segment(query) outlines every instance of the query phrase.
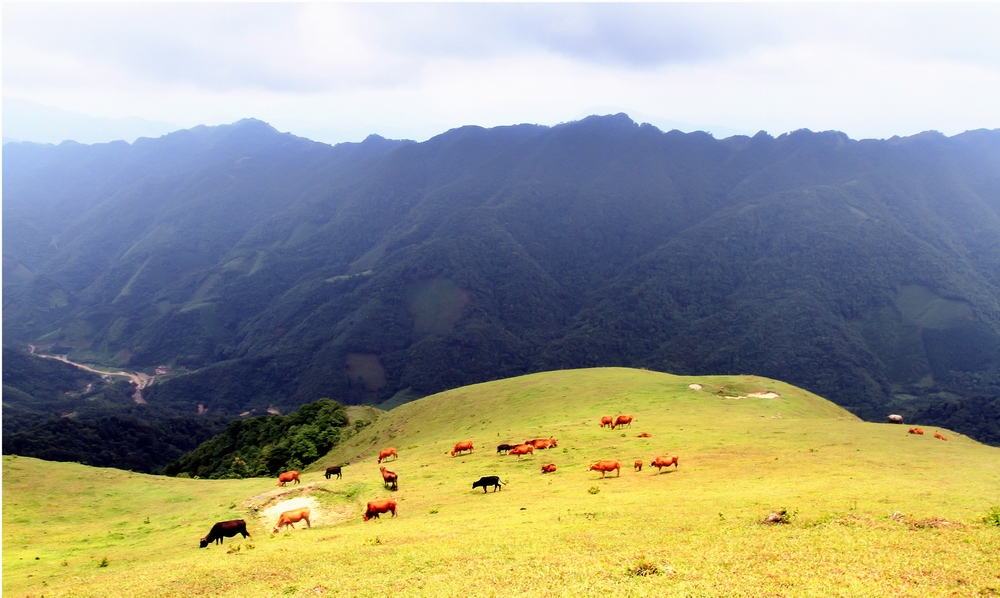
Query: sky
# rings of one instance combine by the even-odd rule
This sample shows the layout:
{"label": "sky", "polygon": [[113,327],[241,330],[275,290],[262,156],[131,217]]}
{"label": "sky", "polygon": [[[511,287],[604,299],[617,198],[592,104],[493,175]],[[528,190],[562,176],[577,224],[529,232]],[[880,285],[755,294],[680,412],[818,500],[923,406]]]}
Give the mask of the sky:
{"label": "sky", "polygon": [[69,3],[3,3],[3,137],[51,143],[67,139],[88,143],[156,135],[201,124],[218,125],[253,116],[299,136],[330,143],[361,140],[370,134],[421,141],[460,125],[557,124],[596,114],[624,113],[662,129],[705,130],[718,137],[766,131],[774,135],[802,128],[843,131],[853,138],[884,138],[934,130],[950,135],[977,128],[1000,128],[1000,4],[812,3],[521,3],[360,3]]}

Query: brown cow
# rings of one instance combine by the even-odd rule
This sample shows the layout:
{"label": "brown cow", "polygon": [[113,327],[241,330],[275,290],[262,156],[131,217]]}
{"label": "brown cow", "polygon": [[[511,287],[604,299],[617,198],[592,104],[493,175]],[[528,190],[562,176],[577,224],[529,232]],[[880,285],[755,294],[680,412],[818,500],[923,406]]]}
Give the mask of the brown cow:
{"label": "brown cow", "polygon": [[546,473],[552,473],[556,471],[556,465],[552,463],[548,463],[550,464],[543,465],[541,468],[543,474]]}
{"label": "brown cow", "polygon": [[521,456],[525,454],[531,454],[533,460],[534,456],[533,455],[534,449],[533,445],[527,444],[521,444],[514,447],[509,450],[508,455],[517,455],[520,462]]}
{"label": "brown cow", "polygon": [[372,518],[379,518],[379,514],[382,513],[391,512],[394,518],[397,514],[397,504],[395,500],[389,499],[384,500],[367,502],[367,509],[363,516],[363,521],[367,521]]}
{"label": "brown cow", "polygon": [[626,426],[631,427],[631,423],[633,419],[633,415],[619,415],[616,419],[612,425],[612,429],[621,426]]}
{"label": "brown cow", "polygon": [[925,431],[921,428],[917,427],[913,427],[908,430],[909,435],[910,434],[923,435]]}
{"label": "brown cow", "polygon": [[472,441],[463,441],[457,443],[452,450],[450,454],[453,457],[460,453],[464,451],[474,452],[474,447]]}
{"label": "brown cow", "polygon": [[296,484],[300,483],[299,472],[294,470],[281,473],[278,477],[278,487],[284,487],[285,483],[290,482],[294,480]]}
{"label": "brown cow", "polygon": [[273,533],[279,533],[279,528],[286,526],[291,526],[294,530],[294,523],[304,519],[307,523],[307,527],[311,528],[310,515],[310,507],[303,507],[301,508],[292,510],[281,513],[278,521],[273,530]]}
{"label": "brown cow", "polygon": [[384,482],[385,487],[390,487],[391,484],[391,490],[398,490],[398,475],[394,472],[387,470],[384,466],[380,468]]}
{"label": "brown cow", "polygon": [[535,449],[540,450],[557,447],[557,440],[553,438],[543,439],[545,438],[526,440],[524,444],[528,444],[532,445]]}
{"label": "brown cow", "polygon": [[634,464],[634,468],[637,472],[642,470],[643,465],[643,461],[641,460],[635,460]]}
{"label": "brown cow", "polygon": [[934,437],[939,439],[942,440],[947,441],[947,438],[940,433],[941,432],[936,432],[934,435]]}
{"label": "brown cow", "polygon": [[395,447],[390,447],[380,451],[378,458],[379,465],[383,460],[387,460],[389,456],[393,456],[394,460],[398,458],[398,454]]}
{"label": "brown cow", "polygon": [[606,426],[611,426],[613,423],[613,418],[610,416],[603,416],[600,421],[600,427],[603,428]]}
{"label": "brown cow", "polygon": [[658,474],[663,467],[669,467],[670,465],[674,465],[675,469],[679,468],[679,461],[677,456],[673,456],[669,457],[665,456],[659,456],[650,462],[650,467],[658,467]]}
{"label": "brown cow", "polygon": [[620,477],[620,467],[621,465],[619,460],[602,460],[589,467],[588,471],[602,471],[602,478],[604,478],[606,473],[612,471],[616,471],[616,477]]}
{"label": "brown cow", "polygon": [[640,434],[636,437],[643,438],[650,438],[651,436],[651,434],[647,432],[645,432]]}

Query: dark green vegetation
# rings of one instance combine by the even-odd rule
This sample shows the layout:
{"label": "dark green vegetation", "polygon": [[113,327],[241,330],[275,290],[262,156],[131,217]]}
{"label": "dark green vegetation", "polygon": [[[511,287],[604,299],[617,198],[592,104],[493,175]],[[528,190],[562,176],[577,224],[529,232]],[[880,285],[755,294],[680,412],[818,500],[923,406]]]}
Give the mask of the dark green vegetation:
{"label": "dark green vegetation", "polygon": [[232,421],[222,433],[165,468],[167,475],[185,474],[202,478],[227,479],[274,475],[287,470],[299,470],[327,454],[340,440],[343,427],[348,423],[347,414],[341,405],[326,398],[302,406],[298,411],[285,416],[275,415]]}
{"label": "dark green vegetation", "polygon": [[895,411],[918,423],[948,425],[988,442],[1000,443],[996,405],[1000,379],[1000,130],[858,141],[832,131],[715,139],[704,133],[663,132],[618,114],[550,127],[457,128],[421,144],[377,139],[332,147],[277,132],[260,121],[182,131],[157,139],[89,146],[10,144],[4,147],[4,343],[69,346],[76,361],[104,362],[137,369],[163,364],[201,370],[149,388],[149,406],[184,404],[231,418],[248,409],[290,409],[326,395],[346,404],[405,400],[465,384],[550,369],[620,364],[682,374],[750,373],[785,380],[829,398],[864,418],[879,419]]}
{"label": "dark green vegetation", "polygon": [[133,399],[134,386],[125,381],[105,383],[99,376],[58,361],[38,358],[10,348],[3,349],[3,452],[57,461],[72,461],[100,467],[113,467],[148,473],[165,466],[225,429],[225,421],[216,417],[192,416],[186,405],[137,405]]}

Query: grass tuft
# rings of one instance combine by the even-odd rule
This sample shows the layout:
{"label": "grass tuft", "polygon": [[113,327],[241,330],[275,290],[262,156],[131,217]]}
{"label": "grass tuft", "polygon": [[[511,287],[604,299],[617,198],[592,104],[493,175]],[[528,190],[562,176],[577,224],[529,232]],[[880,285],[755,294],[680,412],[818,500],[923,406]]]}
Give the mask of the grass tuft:
{"label": "grass tuft", "polygon": [[1000,527],[1000,506],[992,506],[982,518],[982,521],[988,525],[996,527]]}
{"label": "grass tuft", "polygon": [[597,486],[591,486],[588,490],[589,494],[595,495],[599,493],[601,489]]}
{"label": "grass tuft", "polygon": [[659,570],[656,564],[644,558],[632,565],[625,568],[628,575],[645,577],[659,574]]}

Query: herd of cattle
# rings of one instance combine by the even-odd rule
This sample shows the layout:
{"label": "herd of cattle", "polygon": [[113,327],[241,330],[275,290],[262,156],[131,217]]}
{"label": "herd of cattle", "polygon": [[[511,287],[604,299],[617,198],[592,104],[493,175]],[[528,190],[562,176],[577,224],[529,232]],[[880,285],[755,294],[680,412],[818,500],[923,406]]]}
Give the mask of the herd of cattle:
{"label": "herd of cattle", "polygon": [[[534,459],[534,451],[558,448],[557,438],[534,438],[519,444],[504,443],[497,446],[496,454],[516,455],[519,462],[522,456],[529,455]],[[201,539],[200,545],[203,549],[213,542],[222,543],[224,537],[233,537],[240,533],[244,538],[250,537],[243,519],[215,523],[207,536]],[[282,512],[272,532],[279,533],[280,529],[291,526],[294,530],[294,524],[303,520],[311,528],[309,507]],[[394,518],[397,514],[397,501],[390,499],[368,501],[366,510],[362,517],[363,521],[378,517],[383,513],[391,513]],[[613,471],[620,477],[621,462],[617,460],[602,460],[589,466],[588,471],[600,471],[603,477]],[[616,418],[605,416],[600,419],[600,428],[632,427],[633,415],[621,415]],[[494,493],[507,483],[500,480],[499,476],[484,476],[472,484],[472,490],[482,487],[484,493],[492,486]],[[398,490],[398,474],[381,465],[380,469],[386,489]],[[649,463],[649,467],[657,467],[658,471],[671,465],[678,467],[678,456],[657,456]],[[475,453],[473,441],[462,441],[455,444],[449,454],[453,457],[467,453]],[[278,476],[278,487],[290,483],[300,483],[299,471],[286,471]],[[376,462],[380,465],[391,457],[395,460],[399,457],[396,447],[390,447],[380,451]],[[327,467],[325,476],[328,480],[332,477],[342,478],[342,466]],[[553,463],[547,463],[541,467],[542,474],[554,473],[558,467]],[[637,459],[634,465],[636,471],[641,471],[643,462]],[[645,439],[651,437],[650,433],[642,433],[637,436]]]}
{"label": "herd of cattle", "polygon": [[[496,454],[516,455],[519,462],[522,456],[529,455],[534,459],[534,451],[557,448],[558,440],[551,437],[531,439],[519,444],[504,443],[497,446]],[[200,545],[203,549],[213,542],[222,543],[224,537],[233,537],[240,533],[245,538],[249,536],[243,519],[215,523],[208,535],[200,540]],[[394,518],[397,514],[397,501],[390,499],[368,501],[366,510],[362,517],[363,521],[378,517],[383,513],[391,513]],[[294,524],[304,519],[310,528],[310,508],[305,507],[281,513],[273,532],[278,533],[280,528],[288,526],[294,528]],[[602,479],[613,470],[619,478],[621,467],[621,460],[608,459],[599,461],[589,466],[588,471],[600,471]],[[621,415],[616,418],[609,416],[602,417],[599,424],[601,428],[631,427],[633,415]],[[485,494],[490,486],[495,493],[505,485],[498,476],[484,476],[472,484],[472,489],[482,488]],[[679,468],[678,456],[660,455],[651,460],[648,467],[656,467],[659,474],[665,466]],[[398,474],[382,466],[380,470],[385,488],[398,491]],[[475,453],[473,441],[462,441],[455,444],[449,454],[453,457],[466,453]],[[278,475],[278,487],[291,482],[300,483],[299,471],[288,471]],[[389,458],[398,459],[398,452],[394,446],[380,451],[377,461],[380,465]],[[333,475],[342,478],[342,466],[327,467],[325,477],[329,480]],[[558,467],[553,463],[547,463],[541,467],[542,474],[554,473]],[[919,427],[910,427],[907,433],[922,436],[925,431]],[[891,423],[902,424],[902,416],[892,415],[888,418]],[[637,459],[634,463],[634,471],[641,472],[644,462]],[[943,441],[948,439],[937,431],[933,436]],[[637,436],[641,438],[650,438],[651,434],[643,432]]]}

